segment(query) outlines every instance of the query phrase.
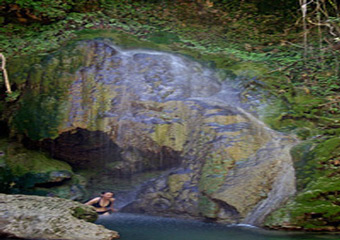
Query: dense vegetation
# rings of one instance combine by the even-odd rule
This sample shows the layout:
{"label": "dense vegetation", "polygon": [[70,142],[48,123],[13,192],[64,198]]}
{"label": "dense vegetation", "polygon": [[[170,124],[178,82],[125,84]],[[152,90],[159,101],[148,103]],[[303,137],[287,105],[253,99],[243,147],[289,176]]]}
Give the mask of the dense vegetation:
{"label": "dense vegetation", "polygon": [[[339,89],[337,82],[339,75],[338,47],[337,42],[340,32],[337,2],[330,0],[321,0],[305,5],[303,0],[276,1],[250,0],[246,1],[188,0],[167,1],[143,0],[138,1],[124,0],[104,0],[98,1],[60,0],[51,2],[46,0],[37,1],[23,0],[3,0],[1,7],[3,15],[0,19],[2,23],[0,40],[2,51],[9,60],[16,56],[44,53],[56,49],[77,36],[80,30],[89,29],[114,30],[132,34],[140,38],[159,43],[173,44],[182,47],[198,50],[206,54],[225,53],[231,57],[217,62],[217,68],[227,68],[239,62],[250,61],[268,64],[272,70],[265,74],[265,78],[275,78],[275,83],[271,82],[271,87],[277,88],[285,101],[291,102],[297,91],[303,91],[310,95],[323,98],[317,104],[299,109],[293,103],[284,118],[299,118],[306,115],[306,110],[328,118],[339,113],[339,100],[335,94]],[[324,127],[328,128],[335,122],[330,120]]]}
{"label": "dense vegetation", "polygon": [[[273,99],[271,105],[264,115],[264,121],[277,130],[295,134],[305,142],[293,149],[298,175],[298,185],[301,193],[287,211],[292,211],[292,215],[298,219],[294,224],[308,228],[315,228],[326,225],[330,222],[334,225],[339,220],[337,215],[340,189],[336,188],[336,183],[340,182],[339,154],[340,114],[340,64],[339,60],[340,46],[340,3],[333,0],[281,0],[275,1],[253,0],[118,0],[83,1],[77,0],[35,1],[31,0],[1,0],[0,52],[8,58],[9,70],[21,67],[14,64],[19,59],[33,65],[35,59],[61,47],[74,40],[97,36],[110,37],[115,36],[117,42],[123,45],[138,45],[187,54],[214,67],[229,76],[237,75],[245,77],[249,91],[260,87],[266,90],[268,99]],[[13,71],[9,71],[9,78],[15,91],[10,94],[5,92],[4,79],[0,79],[0,125],[6,126],[6,109],[10,110],[20,96],[20,86],[26,80],[12,77]],[[333,199],[328,206],[318,209],[317,218],[312,214],[306,214],[316,203],[315,199],[322,201],[326,199]],[[325,222],[319,221],[320,215],[329,219]],[[317,192],[313,192],[321,186],[325,188]],[[331,177],[333,185],[326,183]],[[120,41],[118,36],[124,36]],[[305,227],[304,222],[310,224]]]}

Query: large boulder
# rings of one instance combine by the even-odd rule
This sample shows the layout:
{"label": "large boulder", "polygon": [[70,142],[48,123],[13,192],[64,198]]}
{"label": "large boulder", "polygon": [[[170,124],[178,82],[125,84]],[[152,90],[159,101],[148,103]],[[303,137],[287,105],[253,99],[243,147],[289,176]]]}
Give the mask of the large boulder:
{"label": "large boulder", "polygon": [[117,232],[106,229],[102,226],[90,222],[96,221],[97,215],[92,207],[74,201],[57,198],[23,195],[10,195],[0,194],[0,236],[30,239],[52,239],[75,240],[109,240],[118,238],[119,236]]}
{"label": "large boulder", "polygon": [[[208,218],[219,222],[232,223],[246,223],[260,226],[268,214],[279,206],[295,193],[295,177],[290,155],[290,149],[295,140],[287,136],[283,136],[267,129],[250,115],[238,109],[216,104],[209,107],[208,113],[196,118],[195,122],[198,132],[191,131],[191,144],[183,144],[182,161],[179,167],[170,171],[162,176],[146,183],[138,195],[137,200],[125,207],[122,211],[146,213],[158,215],[174,216],[178,215],[191,218]],[[171,143],[171,132],[165,132],[163,136],[164,144]],[[195,116],[187,109],[188,115]],[[170,123],[167,128],[174,127]],[[197,119],[201,119],[200,123]]]}
{"label": "large boulder", "polygon": [[52,155],[67,162],[76,169],[89,168],[94,172],[98,169],[105,169],[105,174],[113,176],[131,176],[137,173],[154,170],[173,170],[149,184],[146,184],[139,196],[138,200],[129,205],[125,210],[165,215],[178,215],[197,218],[202,217],[229,223],[242,222],[261,224],[267,214],[284,202],[295,192],[294,171],[289,151],[294,142],[293,138],[275,132],[269,129],[255,117],[248,112],[254,104],[259,104],[259,99],[251,93],[241,94],[242,85],[237,82],[219,78],[217,73],[190,59],[172,54],[141,50],[123,50],[104,40],[79,42],[68,49],[49,56],[17,76],[11,76],[14,80],[18,77],[27,79],[19,102],[20,106],[13,117],[12,130],[38,143],[42,147],[50,150]]}

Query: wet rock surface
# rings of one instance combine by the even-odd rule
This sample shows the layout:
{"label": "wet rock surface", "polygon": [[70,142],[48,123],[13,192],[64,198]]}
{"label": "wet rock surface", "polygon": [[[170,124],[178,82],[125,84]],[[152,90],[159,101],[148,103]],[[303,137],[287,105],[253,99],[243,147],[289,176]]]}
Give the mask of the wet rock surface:
{"label": "wet rock surface", "polygon": [[0,194],[0,236],[28,239],[52,239],[79,240],[109,240],[118,238],[119,236],[117,232],[106,229],[102,226],[91,223],[96,220],[97,216],[96,212],[90,207],[74,201],[57,198],[35,196],[23,195],[10,195]]}
{"label": "wet rock surface", "polygon": [[[107,41],[98,41],[79,42],[68,52],[57,53],[36,65],[29,76],[25,92],[20,100],[21,106],[13,121],[17,130],[33,140],[37,140],[54,155],[75,167],[89,167],[93,169],[105,169],[105,173],[114,177],[128,177],[141,172],[169,169],[168,173],[145,184],[136,201],[125,208],[126,211],[137,211],[151,214],[184,216],[194,218],[208,218],[216,221],[232,223],[242,222],[261,224],[266,215],[285,201],[295,192],[294,171],[288,149],[294,144],[294,139],[272,131],[252,115],[244,111],[257,101],[256,97],[249,95],[245,96],[227,79],[222,81],[213,70],[206,68],[201,64],[181,56],[153,51],[135,50],[122,50]],[[39,116],[26,114],[28,110],[39,113]],[[33,131],[32,126],[37,126]]]}

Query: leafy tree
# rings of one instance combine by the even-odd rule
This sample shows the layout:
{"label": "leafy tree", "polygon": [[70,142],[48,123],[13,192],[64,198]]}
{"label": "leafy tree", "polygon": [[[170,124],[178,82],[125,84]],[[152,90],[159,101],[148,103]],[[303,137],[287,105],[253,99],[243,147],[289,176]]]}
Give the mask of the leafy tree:
{"label": "leafy tree", "polygon": [[98,11],[101,7],[108,0],[99,0],[101,1],[89,0],[85,1],[79,0],[56,0],[52,1],[48,0],[41,0],[37,1],[31,0],[2,0],[1,8],[6,22],[14,21],[18,21],[22,23],[27,23],[36,21],[41,22],[47,23],[66,18],[67,13],[74,12],[79,12]]}

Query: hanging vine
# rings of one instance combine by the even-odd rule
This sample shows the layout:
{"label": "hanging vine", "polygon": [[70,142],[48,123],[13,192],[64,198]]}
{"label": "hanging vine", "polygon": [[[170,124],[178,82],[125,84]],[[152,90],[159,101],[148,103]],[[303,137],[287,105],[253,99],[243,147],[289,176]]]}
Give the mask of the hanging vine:
{"label": "hanging vine", "polygon": [[1,71],[2,71],[5,84],[6,88],[6,92],[9,94],[13,93],[12,92],[8,77],[7,71],[6,68],[6,60],[5,56],[1,53],[0,52],[1,63],[2,61],[1,67]]}

